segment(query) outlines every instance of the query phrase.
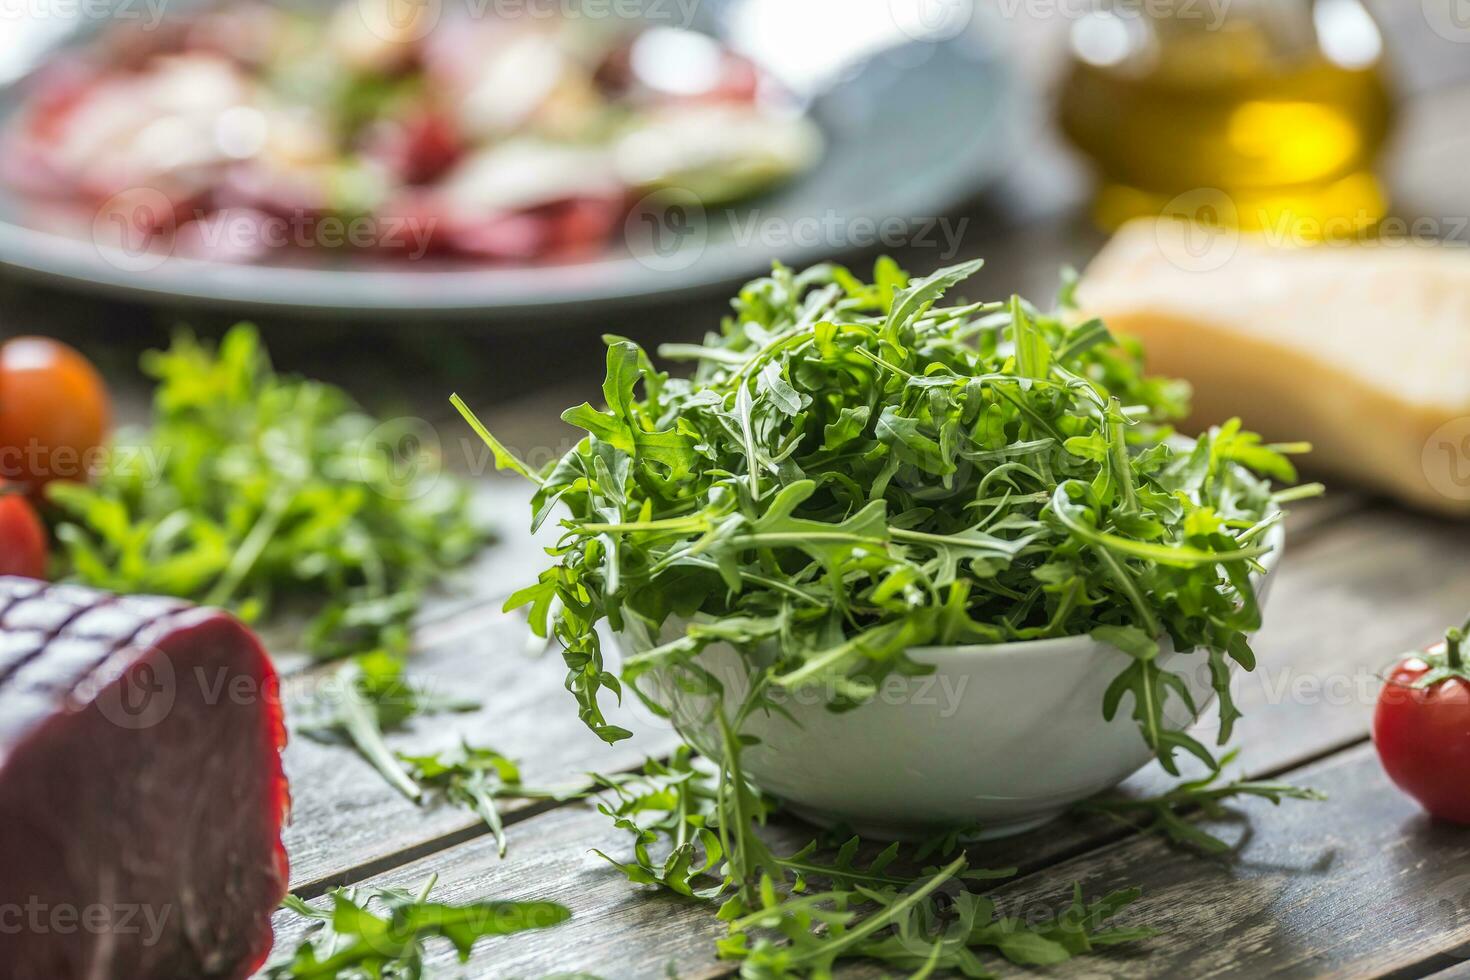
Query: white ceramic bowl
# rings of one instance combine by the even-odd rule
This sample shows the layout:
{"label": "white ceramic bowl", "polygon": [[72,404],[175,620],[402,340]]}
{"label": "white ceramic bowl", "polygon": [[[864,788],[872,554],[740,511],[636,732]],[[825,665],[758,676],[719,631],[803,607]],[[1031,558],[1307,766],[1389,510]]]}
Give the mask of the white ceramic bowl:
{"label": "white ceramic bowl", "polygon": [[[842,714],[826,709],[823,691],[793,692],[783,702],[791,717],[762,712],[750,718],[743,731],[760,739],[741,755],[746,774],[765,791],[784,800],[795,812],[821,825],[841,823],[868,837],[909,840],[941,830],[978,826],[982,838],[1020,833],[1053,819],[1074,802],[1114,787],[1153,758],[1132,717],[1132,696],[1125,695],[1114,721],[1104,721],[1101,707],[1106,686],[1129,664],[1128,655],[1087,635],[1007,644],[915,648],[908,653],[914,661],[935,666],[934,674],[916,678],[890,677],[873,700]],[[710,694],[680,689],[668,675],[656,675],[641,686],[672,713],[675,726],[699,751],[717,758],[719,741]],[[724,644],[708,647],[698,662],[722,682],[729,711],[734,711],[748,690],[745,662],[734,648]],[[1215,700],[1204,655],[1184,656],[1166,648],[1160,661],[1183,676],[1201,712]],[[1268,573],[1255,582],[1262,602],[1285,540],[1279,524],[1266,538],[1273,550],[1262,562]],[[1165,713],[1173,727],[1184,728],[1195,721],[1175,697]]]}

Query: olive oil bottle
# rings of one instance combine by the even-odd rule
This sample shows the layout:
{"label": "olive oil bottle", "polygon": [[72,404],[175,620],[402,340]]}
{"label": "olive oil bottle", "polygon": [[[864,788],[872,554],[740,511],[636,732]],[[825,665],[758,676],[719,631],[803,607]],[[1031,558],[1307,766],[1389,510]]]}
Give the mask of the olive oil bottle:
{"label": "olive oil bottle", "polygon": [[1106,0],[1069,26],[1069,69],[1060,95],[1059,114],[1064,133],[1095,163],[1100,182],[1095,204],[1096,221],[1110,229],[1133,217],[1168,214],[1309,238],[1372,230],[1388,205],[1374,166],[1390,132],[1392,111],[1381,32],[1359,0]]}

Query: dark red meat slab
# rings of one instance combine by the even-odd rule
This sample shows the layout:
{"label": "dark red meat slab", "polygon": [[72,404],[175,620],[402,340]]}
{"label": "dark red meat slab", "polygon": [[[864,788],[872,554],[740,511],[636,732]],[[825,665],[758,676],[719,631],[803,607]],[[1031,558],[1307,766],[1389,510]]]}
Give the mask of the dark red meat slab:
{"label": "dark red meat slab", "polygon": [[279,754],[285,739],[276,672],[254,635],[230,615],[168,599],[112,596],[90,590],[0,576],[0,977],[10,980],[192,980],[247,977],[266,958],[272,941],[269,918],[287,889],[287,861],[279,836],[289,801]]}

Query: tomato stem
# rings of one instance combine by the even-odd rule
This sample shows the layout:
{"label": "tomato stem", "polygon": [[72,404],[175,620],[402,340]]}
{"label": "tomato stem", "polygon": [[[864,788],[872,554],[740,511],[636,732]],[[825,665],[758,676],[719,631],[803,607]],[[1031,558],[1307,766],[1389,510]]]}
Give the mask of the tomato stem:
{"label": "tomato stem", "polygon": [[1465,636],[1465,631],[1459,628],[1452,628],[1446,632],[1446,661],[1449,669],[1458,671],[1462,669],[1462,656],[1461,649]]}

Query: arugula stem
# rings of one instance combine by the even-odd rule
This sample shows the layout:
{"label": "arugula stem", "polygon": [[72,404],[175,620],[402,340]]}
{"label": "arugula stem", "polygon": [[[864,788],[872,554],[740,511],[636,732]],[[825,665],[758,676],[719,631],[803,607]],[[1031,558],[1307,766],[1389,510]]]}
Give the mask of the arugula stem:
{"label": "arugula stem", "polygon": [[1035,412],[1031,406],[1027,404],[1009,390],[1009,386],[998,384],[993,389],[1014,405],[1020,414],[1028,420],[1034,429],[1039,430],[1059,443],[1063,441],[1061,434],[1050,422]]}
{"label": "arugula stem", "polygon": [[819,954],[824,958],[832,957],[878,931],[901,920],[902,916],[923,901],[942,884],[954,876],[966,864],[967,858],[963,854],[942,869],[921,886],[845,932],[842,936],[825,945],[819,950],[793,957],[792,964],[798,964]]}
{"label": "arugula stem", "polygon": [[527,479],[538,486],[543,486],[545,481],[505,447],[487,428],[457,393],[451,395],[450,402],[481,439],[491,450],[496,462],[497,469],[509,469]]}
{"label": "arugula stem", "polygon": [[744,813],[742,799],[744,787],[735,782],[743,779],[738,760],[739,748],[738,739],[732,730],[722,702],[716,706],[716,715],[722,742],[721,776],[719,780],[717,801],[718,813],[731,813],[731,820],[719,820],[719,830],[721,845],[729,863],[730,876],[737,884],[741,897],[747,900],[754,895],[755,884],[750,878],[738,840],[732,843],[730,836],[732,830],[741,835],[749,831],[751,815]]}
{"label": "arugula stem", "polygon": [[684,517],[633,522],[609,523],[582,523],[577,526],[578,531],[590,535],[643,532],[658,531],[680,533],[691,533],[708,529],[709,521],[703,516]]}
{"label": "arugula stem", "polygon": [[[827,600],[812,595],[786,582],[743,569],[737,569],[741,580],[789,595],[803,602],[819,607],[824,607],[829,604]],[[715,571],[720,570],[717,562],[697,556],[682,556],[678,563],[693,565]],[[660,571],[674,562],[661,562],[656,569]]]}
{"label": "arugula stem", "polygon": [[1109,402],[1107,410],[1104,414],[1107,426],[1114,480],[1119,486],[1123,495],[1123,513],[1132,515],[1138,511],[1138,503],[1126,446],[1125,421],[1119,400],[1114,396]]}
{"label": "arugula stem", "polygon": [[295,495],[294,491],[282,486],[273,494],[252,528],[240,545],[214,587],[203,600],[205,605],[222,606],[229,602],[274,537]]}
{"label": "arugula stem", "polygon": [[915,375],[893,364],[879,356],[863,348],[856,348],[857,353],[873,363],[906,380],[912,380]]}
{"label": "arugula stem", "polygon": [[776,862],[782,867],[799,875],[822,877],[833,879],[838,878],[898,888],[906,888],[912,884],[911,878],[854,870],[840,870],[819,863],[778,857]]}
{"label": "arugula stem", "polygon": [[386,781],[410,800],[416,803],[422,799],[423,790],[408,774],[386,743],[373,706],[364,698],[357,685],[356,667],[348,667],[338,673],[337,678],[340,685],[342,727],[345,732],[366,760],[376,768]]}
{"label": "arugula stem", "polygon": [[985,550],[989,548],[988,544],[967,539],[960,536],[935,534],[904,529],[890,526],[888,532],[892,538],[920,543],[965,548],[976,550]]}
{"label": "arugula stem", "polygon": [[1154,612],[1142,595],[1132,577],[1113,555],[1101,546],[1094,546],[1094,551],[1132,604],[1145,625],[1146,631],[1151,639],[1156,639],[1162,634],[1162,628]]}
{"label": "arugula stem", "polygon": [[1327,491],[1324,484],[1318,482],[1314,483],[1304,484],[1276,491],[1270,495],[1272,502],[1278,505],[1322,496]]}
{"label": "arugula stem", "polygon": [[477,773],[463,782],[463,790],[469,796],[475,810],[485,822],[494,836],[499,858],[506,858],[508,844],[502,819],[491,795],[483,773]]}

